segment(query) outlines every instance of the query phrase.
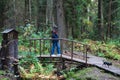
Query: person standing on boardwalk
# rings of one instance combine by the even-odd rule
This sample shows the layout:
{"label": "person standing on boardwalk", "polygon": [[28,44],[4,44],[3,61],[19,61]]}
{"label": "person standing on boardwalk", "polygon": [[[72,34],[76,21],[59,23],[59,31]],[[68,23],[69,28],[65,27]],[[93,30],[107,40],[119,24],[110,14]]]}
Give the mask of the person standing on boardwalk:
{"label": "person standing on boardwalk", "polygon": [[54,56],[55,56],[54,53],[56,47],[57,49],[58,56],[60,56],[61,52],[60,54],[60,46],[58,38],[59,38],[58,33],[58,28],[57,27],[53,27],[52,34],[52,44],[51,55]]}

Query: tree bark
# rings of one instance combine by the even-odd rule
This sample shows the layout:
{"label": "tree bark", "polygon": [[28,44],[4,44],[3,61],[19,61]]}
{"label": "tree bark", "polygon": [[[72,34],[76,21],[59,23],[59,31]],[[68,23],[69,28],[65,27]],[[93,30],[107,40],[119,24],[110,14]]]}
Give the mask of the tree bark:
{"label": "tree bark", "polygon": [[107,33],[107,37],[110,38],[111,38],[111,8],[112,0],[109,1],[109,5],[108,18],[108,24]]}
{"label": "tree bark", "polygon": [[13,0],[14,5],[13,3],[13,5],[14,17],[14,28],[16,28],[16,0]]}
{"label": "tree bark", "polygon": [[7,2],[5,0],[1,0],[0,3],[1,8],[0,11],[0,28],[3,28],[4,26],[5,14],[4,15],[5,9],[5,7]]}
{"label": "tree bark", "polygon": [[31,23],[31,0],[29,0],[29,19]]}
{"label": "tree bark", "polygon": [[47,0],[46,15],[46,24],[50,26],[51,27],[52,27],[53,21],[52,17],[53,19],[53,0]]}
{"label": "tree bark", "polygon": [[[25,20],[27,23],[31,21],[31,0],[25,0]],[[26,23],[25,22],[25,24],[26,24]]]}
{"label": "tree bark", "polygon": [[15,28],[16,24],[16,20],[15,17],[16,19],[15,10],[15,0],[8,0],[6,4],[7,4],[5,7],[5,12],[4,13],[5,17],[4,26],[7,28]]}
{"label": "tree bark", "polygon": [[57,11],[57,23],[59,36],[61,38],[66,38],[66,31],[65,20],[63,6],[63,0],[57,0],[57,7],[56,5]]}
{"label": "tree bark", "polygon": [[102,40],[104,39],[104,35],[103,32],[104,34],[103,29],[103,12],[102,3],[103,1],[102,0],[98,0],[98,37]]}

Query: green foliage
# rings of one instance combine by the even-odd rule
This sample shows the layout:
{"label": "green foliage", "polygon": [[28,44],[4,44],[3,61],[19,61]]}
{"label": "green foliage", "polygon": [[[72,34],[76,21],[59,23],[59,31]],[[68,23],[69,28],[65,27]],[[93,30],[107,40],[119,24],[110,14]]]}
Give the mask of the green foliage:
{"label": "green foliage", "polygon": [[36,59],[36,55],[35,57],[34,53],[30,53],[32,54],[29,54],[25,57],[19,61],[20,65],[19,67],[21,75],[24,77],[29,78],[31,78],[35,76],[42,75],[49,76],[47,75],[52,75],[54,69],[52,64],[50,64],[45,67],[44,68],[40,62],[39,61],[37,57]]}
{"label": "green foliage", "polygon": [[4,75],[5,73],[5,71],[0,70],[0,75]]}
{"label": "green foliage", "polygon": [[100,57],[105,57],[105,54],[103,53],[98,52],[100,53],[96,54]]}
{"label": "green foliage", "polygon": [[69,70],[71,71],[67,72],[67,77],[66,75],[67,80],[75,79],[76,80],[98,80],[96,78],[92,77],[85,76],[88,74],[86,73],[92,71],[92,69],[90,68],[86,68],[88,69],[83,69],[76,72],[73,71],[75,70]]}
{"label": "green foliage", "polygon": [[[30,50],[30,48],[32,52],[36,51],[35,55],[37,53],[39,53],[39,48],[40,44],[38,44],[37,43],[39,43],[39,39],[37,42],[36,40],[36,45],[35,44],[36,48],[34,48],[33,43],[32,41],[30,45],[30,43],[29,39],[32,38],[50,38],[51,34],[51,28],[47,27],[46,27],[45,31],[41,31],[41,32],[36,30],[35,26],[31,24],[27,24],[24,29],[24,27],[22,27],[22,26],[17,29],[18,30],[20,31],[19,42],[19,55],[22,55],[23,56],[28,54]],[[50,41],[45,41],[45,45],[43,46],[43,43],[44,45],[43,41],[41,44],[42,48],[41,46],[42,50],[43,52],[44,51],[45,52],[43,53],[48,53],[50,46]],[[43,49],[43,48],[44,46],[44,50]],[[31,44],[31,48],[30,46]]]}
{"label": "green foliage", "polygon": [[35,64],[40,61],[35,57],[34,53],[29,53],[31,54],[27,54],[27,56],[25,58],[21,59],[19,63],[20,63],[20,65],[26,68],[28,68],[28,66],[30,66],[31,64]]}
{"label": "green foliage", "polygon": [[24,27],[21,26],[21,27],[17,29],[20,31],[19,41],[20,39],[19,43],[20,42],[19,44],[26,44],[28,46],[27,44],[29,43],[25,41],[27,41],[31,38],[49,38],[51,33],[51,28],[47,27],[46,27],[45,31],[43,31],[39,32],[41,31],[37,32],[37,30],[34,25],[30,24],[26,24],[28,25]]}
{"label": "green foliage", "polygon": [[7,78],[3,78],[1,79],[0,80],[11,80]]}
{"label": "green foliage", "polygon": [[[5,72],[7,71],[0,70],[0,80],[11,80],[10,77],[6,76],[6,75],[10,73]],[[10,72],[11,76],[12,74]]]}
{"label": "green foliage", "polygon": [[43,74],[45,75],[49,75],[53,73],[53,69],[54,70],[56,69],[52,67],[55,65],[52,64],[50,64],[45,67],[43,68],[45,69]]}
{"label": "green foliage", "polygon": [[89,46],[90,50],[91,51],[89,52],[93,54],[101,57],[105,57],[111,59],[120,60],[120,53],[119,55],[120,51],[120,47],[119,46],[120,44],[119,40],[112,40],[105,43],[105,42],[98,41],[94,41],[87,39],[86,39],[82,42],[89,45],[90,47]]}
{"label": "green foliage", "polygon": [[[119,39],[120,37],[120,33],[119,35],[120,29],[119,24],[120,26],[119,20],[120,20],[119,16],[120,10],[119,10],[120,5],[120,1],[116,1],[110,6],[112,6],[111,11],[111,21],[108,21],[108,16],[107,16],[109,12],[110,9],[109,4],[110,1],[108,0],[103,1],[102,6],[103,6],[102,10],[103,10],[101,14],[100,12],[100,15],[103,14],[102,16],[102,20],[103,28],[102,26],[101,30],[97,30],[99,29],[98,26],[99,25],[98,20],[98,2],[94,0],[78,0],[74,1],[70,0],[66,0],[64,1],[64,5],[66,21],[69,25],[68,25],[71,30],[69,34],[72,34],[73,39],[74,38],[78,37],[76,38],[81,38],[83,39],[88,38],[96,40],[100,40],[101,38],[101,34],[103,39],[104,36],[104,40],[105,39],[109,38],[109,35],[113,35],[111,37],[111,39],[115,39],[115,38]],[[108,23],[111,23],[111,30],[109,29],[108,31]],[[106,33],[109,31],[111,33]],[[70,36],[72,35],[67,35]]]}

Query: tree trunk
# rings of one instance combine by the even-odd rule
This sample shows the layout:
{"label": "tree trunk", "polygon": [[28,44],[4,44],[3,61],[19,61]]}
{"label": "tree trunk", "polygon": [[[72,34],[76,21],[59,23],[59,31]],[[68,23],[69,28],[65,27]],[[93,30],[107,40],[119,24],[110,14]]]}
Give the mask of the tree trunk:
{"label": "tree trunk", "polygon": [[111,38],[111,8],[112,0],[109,1],[109,5],[108,18],[108,24],[107,33],[107,37],[110,38]]}
{"label": "tree trunk", "polygon": [[26,23],[25,24],[31,21],[31,0],[25,0],[25,19]]}
{"label": "tree trunk", "polygon": [[98,36],[102,41],[104,38],[104,34],[103,29],[104,31],[103,26],[103,12],[102,3],[103,1],[102,0],[98,0],[98,29],[99,33],[98,31]]}
{"label": "tree trunk", "polygon": [[24,11],[25,5],[24,7],[25,1],[26,0],[13,0],[14,2],[13,7],[14,5],[14,13],[15,25],[18,27],[24,24]]}
{"label": "tree trunk", "polygon": [[37,31],[43,31],[45,27],[46,21],[46,13],[45,15],[46,11],[46,0],[37,0]]}
{"label": "tree trunk", "polygon": [[14,17],[14,28],[16,28],[16,0],[13,0],[14,5],[13,3],[13,5]]}
{"label": "tree trunk", "polygon": [[8,0],[6,4],[7,4],[5,8],[5,14],[4,12],[5,17],[4,26],[7,28],[15,28],[16,24],[16,20],[15,17],[16,19],[15,8],[15,0]]}
{"label": "tree trunk", "polygon": [[63,6],[63,0],[57,0],[57,22],[58,28],[59,32],[58,30],[59,36],[61,38],[66,38],[66,31],[65,20]]}
{"label": "tree trunk", "polygon": [[[78,32],[77,31],[78,31],[78,28],[76,24],[76,17],[77,13],[76,15],[75,3],[76,5],[75,1],[72,1],[73,8],[72,6],[73,10],[72,11],[73,18],[72,29],[73,31],[72,32],[73,36],[72,34],[73,38],[77,38],[78,35],[77,35],[78,34],[80,33]],[[76,33],[76,31],[78,33],[76,34]]]}
{"label": "tree trunk", "polygon": [[53,19],[53,0],[47,0],[46,15],[46,24],[50,26],[51,27],[52,27],[53,21],[52,17]]}
{"label": "tree trunk", "polygon": [[5,7],[7,2],[5,0],[1,0],[0,3],[1,8],[0,11],[0,28],[4,27],[4,23],[5,17],[4,13],[5,11]]}
{"label": "tree trunk", "polygon": [[40,18],[41,13],[40,8],[40,1],[39,0],[35,0],[37,1],[37,24],[36,22],[37,28],[37,33],[40,29],[40,21],[41,23]]}
{"label": "tree trunk", "polygon": [[29,0],[29,19],[31,23],[31,0]]}

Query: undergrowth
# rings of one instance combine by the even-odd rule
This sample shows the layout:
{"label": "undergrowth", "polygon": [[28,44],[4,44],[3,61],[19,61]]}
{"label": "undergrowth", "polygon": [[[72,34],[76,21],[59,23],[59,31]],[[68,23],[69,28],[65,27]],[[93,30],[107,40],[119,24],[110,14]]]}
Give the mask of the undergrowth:
{"label": "undergrowth", "polygon": [[89,44],[89,49],[90,51],[89,52],[93,54],[101,57],[105,57],[109,59],[120,60],[120,41],[118,40],[113,40],[105,42],[99,41],[87,40],[82,41],[87,44],[88,46]]}
{"label": "undergrowth", "polygon": [[[35,53],[30,53],[32,54],[29,54],[24,58],[19,61],[20,66],[19,67],[20,73],[22,78],[29,79],[33,79],[34,78],[35,79],[48,76],[49,76],[48,80],[50,77],[51,76],[53,76],[53,72],[55,68],[54,69],[52,64],[49,64],[45,67],[43,67],[39,60],[38,60],[34,54]],[[57,78],[56,76],[55,78]]]}

